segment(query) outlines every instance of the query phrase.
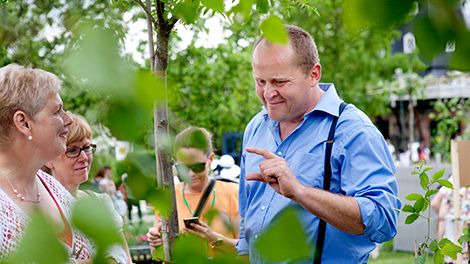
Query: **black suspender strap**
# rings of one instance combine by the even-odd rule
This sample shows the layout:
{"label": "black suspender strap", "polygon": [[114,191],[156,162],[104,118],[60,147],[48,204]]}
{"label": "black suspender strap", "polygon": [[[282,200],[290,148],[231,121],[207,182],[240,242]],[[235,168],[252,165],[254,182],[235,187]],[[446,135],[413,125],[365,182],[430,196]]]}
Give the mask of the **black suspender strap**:
{"label": "black suspender strap", "polygon": [[[337,122],[339,117],[347,105],[346,103],[342,102],[339,108],[339,115],[334,117],[330,128],[326,145],[324,164],[324,175],[323,190],[330,191],[331,173],[332,175],[331,166],[331,157],[332,147],[334,142],[334,138],[336,127]],[[320,219],[314,257],[314,264],[320,264],[321,260],[324,243],[326,230],[326,223],[324,220]]]}
{"label": "black suspender strap", "polygon": [[215,179],[211,178],[209,184],[206,188],[202,196],[199,201],[196,209],[193,215],[195,217],[199,217],[199,216],[201,213],[211,192],[215,184]]}

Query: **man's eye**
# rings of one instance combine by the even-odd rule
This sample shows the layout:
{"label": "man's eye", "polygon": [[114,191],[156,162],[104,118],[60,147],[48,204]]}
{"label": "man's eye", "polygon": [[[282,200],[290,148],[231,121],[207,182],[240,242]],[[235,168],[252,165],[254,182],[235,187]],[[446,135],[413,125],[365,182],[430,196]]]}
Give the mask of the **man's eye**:
{"label": "man's eye", "polygon": [[266,83],[266,81],[262,80],[258,80],[257,83],[259,86],[264,86]]}
{"label": "man's eye", "polygon": [[277,86],[281,86],[285,85],[288,81],[283,80],[281,81],[274,81],[274,84]]}

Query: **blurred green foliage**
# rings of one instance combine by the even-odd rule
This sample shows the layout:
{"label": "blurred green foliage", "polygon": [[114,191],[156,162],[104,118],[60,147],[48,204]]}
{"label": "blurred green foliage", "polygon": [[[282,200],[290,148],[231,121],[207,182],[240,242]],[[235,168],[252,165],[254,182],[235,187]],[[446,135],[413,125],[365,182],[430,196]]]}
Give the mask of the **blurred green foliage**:
{"label": "blurred green foliage", "polygon": [[352,0],[350,1],[345,1],[346,16],[347,24],[354,30],[360,29],[366,27],[381,30],[387,30],[395,28],[402,25],[406,22],[412,25],[418,48],[420,53],[428,62],[437,56],[445,53],[446,46],[450,44],[455,44],[455,51],[451,54],[450,63],[451,68],[459,70],[470,70],[470,61],[466,58],[470,58],[470,30],[467,26],[462,14],[462,8],[466,1],[448,0],[420,1],[395,0],[379,0],[375,1],[359,0]]}
{"label": "blurred green foliage", "polygon": [[308,244],[307,235],[304,228],[301,223],[298,214],[294,208],[287,208],[281,213],[273,223],[270,223],[270,227],[265,230],[264,232],[255,243],[255,247],[257,250],[267,261],[274,262],[298,260],[306,260],[312,257],[312,245]]}
{"label": "blurred green foliage", "polygon": [[94,242],[96,252],[94,261],[97,263],[105,263],[107,250],[112,245],[121,243],[120,234],[117,227],[114,222],[111,211],[114,208],[109,208],[101,199],[97,199],[93,197],[79,199],[74,207],[72,215],[72,221],[73,225]]}
{"label": "blurred green foliage", "polygon": [[430,118],[436,123],[436,127],[433,132],[431,151],[433,153],[440,153],[443,161],[450,162],[450,149],[451,141],[460,131],[459,123],[460,124],[469,122],[468,113],[470,109],[470,101],[462,98],[452,98],[450,99],[444,99],[435,101],[431,104],[436,112],[430,114]]}

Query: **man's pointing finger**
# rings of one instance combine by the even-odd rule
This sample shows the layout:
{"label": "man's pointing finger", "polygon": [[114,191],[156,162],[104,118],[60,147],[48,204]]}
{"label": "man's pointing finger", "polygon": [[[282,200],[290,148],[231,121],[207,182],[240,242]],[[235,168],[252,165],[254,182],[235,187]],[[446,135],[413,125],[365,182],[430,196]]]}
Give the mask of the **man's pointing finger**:
{"label": "man's pointing finger", "polygon": [[255,147],[247,147],[246,150],[247,152],[252,153],[263,156],[264,158],[268,159],[277,158],[278,156],[271,152],[267,150],[261,148]]}

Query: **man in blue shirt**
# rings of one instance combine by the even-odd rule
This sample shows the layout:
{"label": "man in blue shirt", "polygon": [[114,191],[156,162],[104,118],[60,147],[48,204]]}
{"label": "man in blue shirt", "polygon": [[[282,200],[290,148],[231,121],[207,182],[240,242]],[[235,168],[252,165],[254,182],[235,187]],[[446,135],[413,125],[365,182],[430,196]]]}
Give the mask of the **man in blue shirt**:
{"label": "man in blue shirt", "polygon": [[[239,207],[241,218],[240,239],[236,246],[240,255],[250,254],[250,263],[268,263],[254,248],[255,242],[285,208],[294,208],[298,214],[312,250],[310,259],[296,260],[295,263],[312,263],[320,219],[327,222],[321,263],[366,263],[370,252],[374,249],[375,244],[389,240],[396,234],[397,213],[396,209],[402,207],[398,197],[395,167],[384,138],[365,114],[352,105],[347,105],[337,122],[331,156],[331,186],[328,191],[323,190],[325,150],[332,120],[339,115],[339,107],[342,101],[338,96],[333,84],[320,84],[321,68],[315,43],[308,33],[296,26],[286,26],[290,42],[286,45],[273,44],[262,38],[255,44],[252,56],[253,75],[257,94],[264,107],[249,123],[244,134],[239,195]],[[287,260],[289,264],[295,261]]]}

